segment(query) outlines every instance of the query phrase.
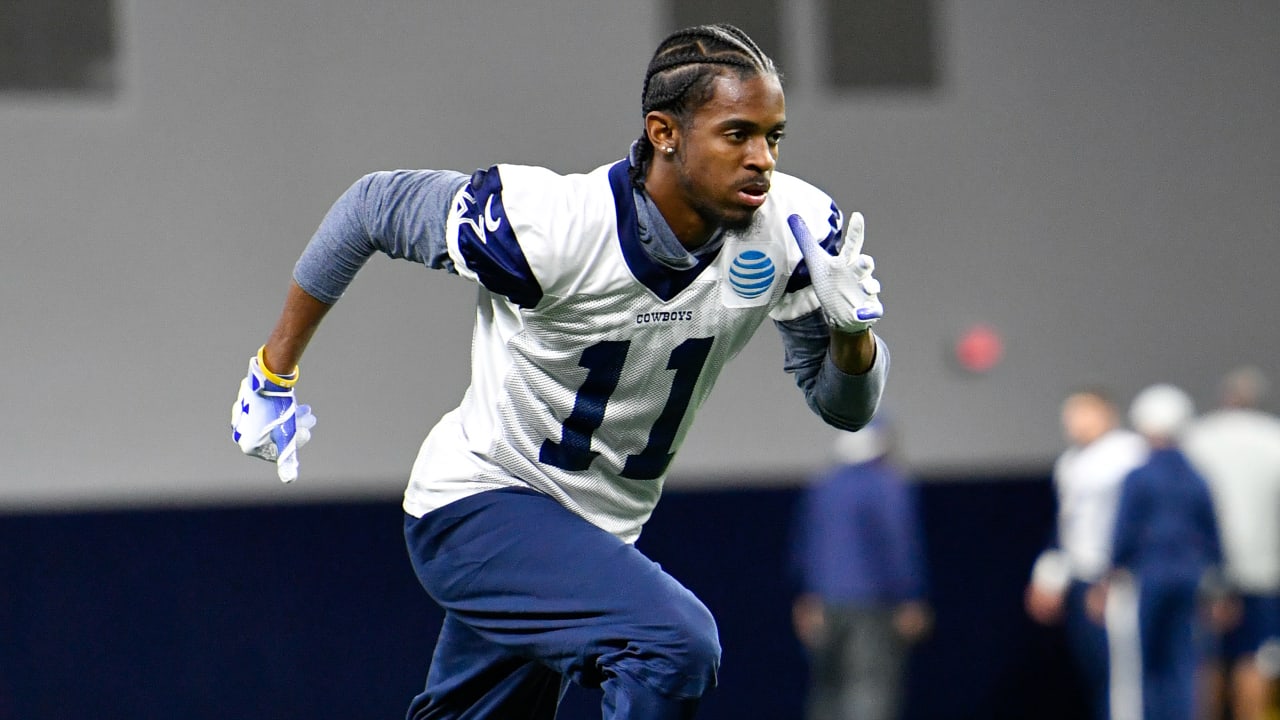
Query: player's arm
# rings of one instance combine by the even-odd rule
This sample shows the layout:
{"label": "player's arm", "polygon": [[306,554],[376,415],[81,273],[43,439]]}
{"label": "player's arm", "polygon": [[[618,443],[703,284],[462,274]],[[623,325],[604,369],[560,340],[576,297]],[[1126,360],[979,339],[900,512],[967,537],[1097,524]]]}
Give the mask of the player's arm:
{"label": "player's arm", "polygon": [[877,342],[871,330],[868,328],[852,334],[836,330],[830,332],[830,352],[833,363],[842,372],[852,375],[861,375],[866,373],[873,367],[877,353]]}
{"label": "player's arm", "polygon": [[295,281],[290,284],[282,311],[264,347],[263,354],[267,368],[293,368],[298,366],[307,345],[332,305],[321,301],[306,292]]}
{"label": "player's arm", "polygon": [[447,216],[454,195],[466,182],[467,176],[453,171],[402,171],[370,173],[355,183],[334,203],[297,262],[284,306],[265,347],[264,356],[269,368],[293,368],[299,363],[306,347],[329,308],[336,303],[368,258],[377,253],[451,271],[453,267],[448,257],[445,236]]}
{"label": "player's arm", "polygon": [[367,174],[349,188],[332,206],[296,264],[293,275],[296,283],[311,296],[330,305],[336,302],[368,259],[379,252],[393,258],[409,260],[453,272],[455,268],[448,254],[445,234],[450,209],[455,195],[467,182],[467,176],[453,171],[400,171]]}
{"label": "player's arm", "polygon": [[295,386],[298,380],[298,365],[309,342],[331,306],[336,303],[367,259],[377,252],[453,271],[444,234],[452,198],[466,182],[466,175],[445,171],[399,171],[367,175],[352,186],[331,208],[294,268],[294,282],[290,285],[283,308],[266,343],[249,362],[249,369],[232,410],[232,437],[244,453],[276,463],[279,479],[288,483],[298,476],[298,449],[308,441],[315,419],[308,406],[296,403]]}
{"label": "player's arm", "polygon": [[[829,424],[845,430],[856,430],[870,421],[878,405],[889,363],[887,350],[870,329],[884,313],[878,295],[881,285],[872,275],[875,263],[870,256],[861,253],[864,223],[860,213],[853,213],[846,229],[847,235],[833,255],[814,238],[804,220],[796,213],[787,218],[790,229],[804,258],[804,264],[820,309],[798,319],[779,322],[787,352],[787,370],[794,372],[810,406]],[[832,237],[840,238],[840,228],[835,224]]]}
{"label": "player's arm", "polygon": [[1135,566],[1142,552],[1141,541],[1144,527],[1152,513],[1146,486],[1147,478],[1139,469],[1129,473],[1121,484],[1118,502],[1113,522],[1110,564],[1112,568],[1131,568]]}
{"label": "player's arm", "polygon": [[867,424],[873,417],[882,395],[890,364],[889,353],[882,340],[869,330],[852,335],[831,330],[820,309],[796,319],[775,321],[782,338],[785,370],[793,375],[810,408],[829,425],[845,430],[857,430]]}

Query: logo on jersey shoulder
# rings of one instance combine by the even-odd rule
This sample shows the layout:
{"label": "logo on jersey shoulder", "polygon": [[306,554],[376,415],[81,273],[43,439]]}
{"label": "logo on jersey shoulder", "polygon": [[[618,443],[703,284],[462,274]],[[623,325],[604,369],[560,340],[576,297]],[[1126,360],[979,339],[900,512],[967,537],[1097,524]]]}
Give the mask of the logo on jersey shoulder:
{"label": "logo on jersey shoulder", "polygon": [[735,294],[744,299],[751,300],[763,295],[771,288],[777,273],[775,264],[767,254],[758,250],[749,249],[741,252],[733,259],[729,271],[729,284]]}
{"label": "logo on jersey shoulder", "polygon": [[461,275],[474,278],[490,291],[506,296],[512,302],[524,308],[534,307],[542,298],[542,289],[516,234],[511,220],[506,214],[501,176],[496,166],[474,173],[468,185],[458,191],[452,204],[446,227],[449,253]]}
{"label": "logo on jersey shoulder", "polygon": [[484,213],[484,221],[486,230],[491,233],[497,231],[501,226],[502,218],[494,218],[492,212],[492,205],[494,196],[490,195],[486,201]]}
{"label": "logo on jersey shoulder", "polygon": [[460,226],[468,226],[482,244],[488,244],[488,235],[500,229],[502,225],[502,216],[494,217],[493,212],[494,195],[489,195],[486,200],[482,214],[478,212],[478,203],[469,188],[459,193],[455,201],[452,211]]}

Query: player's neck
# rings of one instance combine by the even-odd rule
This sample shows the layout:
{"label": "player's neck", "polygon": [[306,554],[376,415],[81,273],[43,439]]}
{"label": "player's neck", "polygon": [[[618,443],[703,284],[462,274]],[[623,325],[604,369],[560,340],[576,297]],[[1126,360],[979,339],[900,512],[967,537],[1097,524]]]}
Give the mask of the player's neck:
{"label": "player's neck", "polygon": [[691,251],[700,247],[712,237],[716,229],[688,203],[672,175],[659,167],[651,167],[645,182],[645,190],[682,246]]}
{"label": "player's neck", "polygon": [[1082,448],[1091,446],[1114,431],[1117,427],[1109,426],[1104,428],[1100,428],[1086,435],[1077,436],[1077,445]]}

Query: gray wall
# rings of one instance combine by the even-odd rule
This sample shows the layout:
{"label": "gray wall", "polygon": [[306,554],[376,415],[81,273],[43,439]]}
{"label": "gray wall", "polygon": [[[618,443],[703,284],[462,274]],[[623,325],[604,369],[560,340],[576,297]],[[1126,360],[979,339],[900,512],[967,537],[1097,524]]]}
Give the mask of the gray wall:
{"label": "gray wall", "polygon": [[[132,0],[121,7],[123,75],[114,101],[0,96],[0,234],[0,509],[79,504],[199,502],[249,497],[271,500],[398,492],[425,431],[463,394],[474,289],[460,279],[380,258],[371,263],[323,327],[303,365],[302,395],[321,419],[296,487],[279,488],[268,465],[242,458],[227,437],[228,412],[247,359],[273,324],[294,260],[332,200],[365,171],[398,167],[474,168],[499,161],[539,163],[564,171],[588,169],[618,157],[639,130],[638,95],[644,63],[665,28],[657,5],[579,0],[347,3],[328,0],[211,3]],[[787,6],[789,134],[781,167],[818,183],[868,219],[867,249],[877,257],[888,314],[880,327],[895,355],[888,405],[904,428],[906,456],[921,471],[959,472],[1046,466],[1059,447],[1056,407],[1067,389],[1104,381],[1126,396],[1152,380],[1177,381],[1207,404],[1217,375],[1242,360],[1276,371],[1274,237],[1280,228],[1280,6],[1274,2],[940,1],[942,85],[932,92],[835,94],[820,87],[815,2]],[[780,369],[780,346],[768,328],[726,373],[673,469],[672,483],[757,481],[816,467],[828,436]],[[957,330],[978,319],[993,323],[1007,335],[1007,360],[986,377],[961,376],[948,362],[946,349]]]}

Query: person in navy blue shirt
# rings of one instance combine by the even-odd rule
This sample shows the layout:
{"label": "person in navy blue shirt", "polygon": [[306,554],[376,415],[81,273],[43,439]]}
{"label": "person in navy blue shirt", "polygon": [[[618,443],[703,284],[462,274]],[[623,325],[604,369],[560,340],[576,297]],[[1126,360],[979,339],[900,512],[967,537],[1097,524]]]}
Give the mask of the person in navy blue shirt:
{"label": "person in navy blue shirt", "polygon": [[[1113,717],[1140,717],[1150,720],[1192,720],[1197,714],[1196,672],[1201,660],[1202,600],[1215,596],[1222,584],[1216,580],[1222,561],[1220,537],[1209,487],[1177,446],[1182,432],[1194,415],[1193,403],[1183,391],[1168,384],[1151,386],[1137,395],[1130,408],[1130,423],[1152,445],[1149,461],[1129,473],[1122,486],[1115,522],[1109,586],[1131,577],[1136,602],[1136,649],[1128,654],[1120,646],[1113,649]],[[1109,622],[1127,613],[1120,594],[1102,589],[1090,604],[1096,616],[1105,613]],[[1124,701],[1126,686],[1133,690]]]}
{"label": "person in navy blue shirt", "polygon": [[835,465],[814,479],[798,503],[793,534],[793,560],[800,591],[793,607],[794,630],[811,655],[811,677],[806,716],[809,720],[890,720],[898,716],[901,700],[902,677],[910,645],[930,629],[932,616],[925,598],[926,576],[915,496],[903,471],[889,458],[890,430],[884,421],[876,420],[856,433],[841,433],[834,445]]}

